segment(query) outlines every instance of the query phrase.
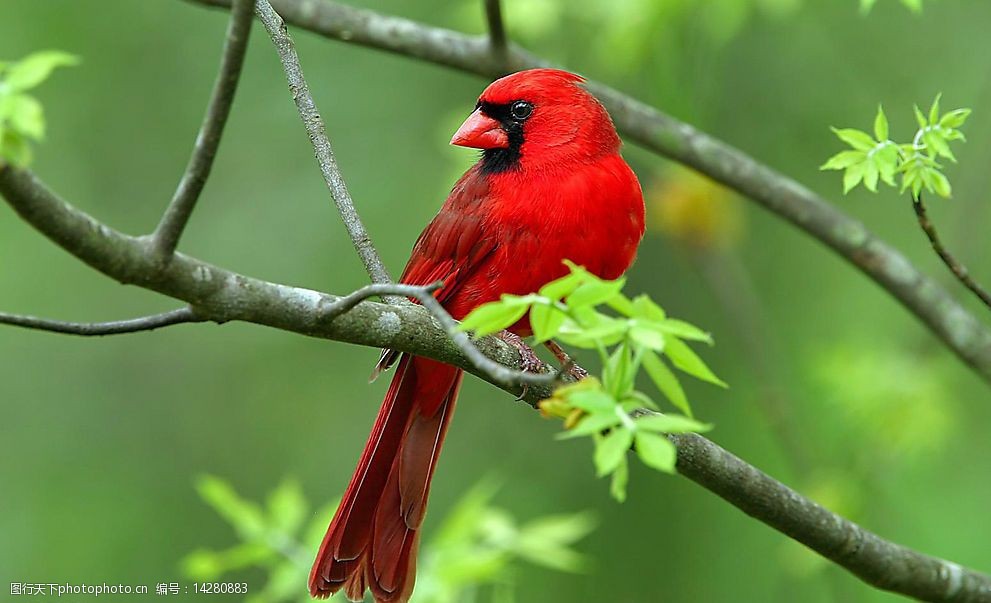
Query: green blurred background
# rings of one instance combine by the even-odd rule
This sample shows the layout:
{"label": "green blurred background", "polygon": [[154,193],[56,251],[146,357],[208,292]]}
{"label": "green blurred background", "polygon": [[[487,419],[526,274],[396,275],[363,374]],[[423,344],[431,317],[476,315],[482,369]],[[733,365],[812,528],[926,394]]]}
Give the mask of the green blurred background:
{"label": "green blurred background", "polygon": [[[671,312],[713,331],[718,345],[705,356],[732,389],[688,383],[697,414],[717,425],[711,437],[743,458],[887,538],[986,571],[991,570],[990,395],[983,384],[881,289],[816,242],[764,211],[631,146],[626,151],[647,191],[650,228],[630,277],[629,292],[648,292]],[[164,582],[182,580],[178,561],[196,547],[222,548],[234,540],[230,529],[196,494],[193,480],[203,472],[222,476],[247,497],[261,498],[287,475],[296,476],[311,501],[335,499],[346,485],[387,383],[365,383],[378,352],[242,324],[177,326],[155,333],[88,340],[3,327],[0,339],[0,582]],[[896,139],[913,135],[912,105],[944,92],[944,108],[974,108],[953,168],[954,200],[930,204],[945,239],[988,282],[991,84],[986,38],[991,2],[928,0],[920,16],[893,0],[880,0],[869,15],[860,14],[855,0],[625,0],[612,2],[508,0],[509,34],[550,59],[615,86],[725,139],[827,196],[942,281],[978,315],[985,313],[954,283],[919,233],[907,199],[893,192],[840,194],[840,177],[816,168],[841,147],[828,125],[868,128],[878,102],[884,103]],[[469,379],[434,484],[426,537],[470,485],[491,472],[505,478],[495,502],[520,517],[594,509],[600,526],[577,547],[595,559],[590,572],[576,576],[521,566],[517,601],[884,601],[896,598],[873,590],[683,478],[661,476],[634,463],[628,502],[617,505],[593,474],[588,442],[554,442],[558,428],[493,388]],[[82,56],[81,66],[59,71],[37,92],[48,112],[49,136],[36,153],[35,171],[80,207],[127,233],[153,229],[185,165],[215,73],[227,14],[174,0],[0,0],[0,59],[15,59],[38,49],[59,48]],[[358,288],[366,279],[320,178],[274,53],[258,27],[217,166],[180,248],[205,260],[258,277],[338,293]],[[393,275],[401,270],[411,245],[473,154],[446,144],[486,81],[447,69],[297,33],[299,52],[357,206]],[[105,279],[45,240],[0,203],[0,309],[72,320],[109,320],[169,309],[177,302]],[[479,1],[364,2],[366,6],[477,34],[484,31]]]}

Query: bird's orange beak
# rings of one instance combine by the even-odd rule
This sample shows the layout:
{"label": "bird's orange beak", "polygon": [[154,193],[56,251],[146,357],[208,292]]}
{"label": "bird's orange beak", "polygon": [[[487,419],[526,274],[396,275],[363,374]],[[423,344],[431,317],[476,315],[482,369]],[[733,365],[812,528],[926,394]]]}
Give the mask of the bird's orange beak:
{"label": "bird's orange beak", "polygon": [[483,114],[480,109],[476,109],[465,121],[450,140],[452,145],[481,149],[507,148],[509,144],[508,136],[498,121]]}

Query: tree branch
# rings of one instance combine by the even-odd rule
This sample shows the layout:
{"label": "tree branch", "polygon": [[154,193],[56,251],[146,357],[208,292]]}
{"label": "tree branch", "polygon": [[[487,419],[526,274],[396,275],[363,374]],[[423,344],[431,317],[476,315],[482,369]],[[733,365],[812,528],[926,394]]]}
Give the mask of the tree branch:
{"label": "tree branch", "polygon": [[323,308],[324,318],[334,318],[348,312],[362,301],[374,296],[386,297],[390,296],[415,297],[431,314],[470,363],[474,367],[488,375],[493,383],[502,387],[514,387],[536,385],[554,385],[564,380],[564,375],[569,367],[567,362],[558,370],[537,373],[511,369],[504,365],[489,358],[476,347],[467,334],[458,329],[458,324],[434,296],[434,293],[444,285],[442,280],[430,285],[420,286],[401,284],[376,284],[368,285],[350,294]]}
{"label": "tree branch", "polygon": [[958,280],[971,291],[987,306],[991,309],[991,294],[972,278],[967,268],[962,264],[943,246],[936,229],[928,216],[927,211],[921,196],[913,200],[913,206],[919,225],[926,235],[933,249]]}
{"label": "tree branch", "polygon": [[991,601],[991,576],[976,572],[952,562],[922,554],[887,540],[828,510],[791,489],[712,442],[695,434],[669,436],[678,448],[677,469],[679,473],[714,493],[752,517],[787,535],[848,570],[866,582],[879,588],[925,601],[948,601],[974,603]]}
{"label": "tree branch", "polygon": [[[624,94],[592,80],[587,86],[608,108],[618,128],[626,137],[647,149],[682,163],[745,195],[822,242],[884,288],[892,297],[896,298],[981,377],[991,383],[991,331],[966,310],[935,281],[921,273],[905,256],[877,237],[860,222],[848,216],[809,189],[757,161],[737,149]],[[369,10],[350,7],[327,0],[276,0],[272,1],[285,21],[329,38],[386,51],[488,77],[499,77],[506,70],[551,66],[548,62],[511,44],[506,64],[493,58],[487,36],[470,36]],[[223,7],[229,6],[230,0],[186,0],[194,3]]]}
{"label": "tree branch", "polygon": [[234,0],[219,71],[205,117],[195,143],[191,158],[170,203],[151,237],[153,249],[162,262],[167,262],[174,252],[208,178],[215,158],[230,111],[238,84],[250,35],[254,4],[254,0]]}
{"label": "tree branch", "polygon": [[500,64],[506,65],[508,57],[508,42],[502,15],[501,0],[484,0],[485,12],[489,33],[489,45],[494,59]]}
{"label": "tree branch", "polygon": [[[277,50],[287,78],[289,88],[311,143],[322,174],[355,248],[372,282],[378,284],[392,283],[392,279],[379,256],[355,207],[337,163],[323,122],[305,80],[293,42],[287,31],[283,20],[266,0],[257,0],[256,11]],[[400,302],[401,298],[389,298],[390,303]]]}
{"label": "tree branch", "polygon": [[[57,244],[97,270],[124,283],[131,283],[188,302],[204,320],[251,322],[301,334],[374,347],[386,347],[447,362],[498,385],[497,378],[474,365],[427,309],[410,304],[395,306],[365,301],[354,305],[356,295],[340,297],[259,280],[222,269],[178,252],[166,267],[158,271],[144,241],[115,231],[54,195],[28,171],[0,166],[0,193],[23,219]],[[928,601],[991,602],[991,576],[893,544],[820,506],[699,435],[671,436],[678,449],[678,471],[763,523],[795,539],[875,586]],[[474,342],[486,358],[519,370],[521,359],[515,348],[493,336]],[[535,384],[527,389],[523,399],[532,406],[552,393],[553,385]],[[503,390],[519,395],[523,388],[503,385]],[[554,371],[546,365],[543,372]]]}
{"label": "tree branch", "polygon": [[116,321],[91,323],[68,322],[0,312],[0,324],[4,324],[32,329],[57,333],[81,336],[103,336],[132,333],[147,331],[178,324],[203,322],[207,319],[199,317],[190,307],[186,307],[153,315],[132,319]]}

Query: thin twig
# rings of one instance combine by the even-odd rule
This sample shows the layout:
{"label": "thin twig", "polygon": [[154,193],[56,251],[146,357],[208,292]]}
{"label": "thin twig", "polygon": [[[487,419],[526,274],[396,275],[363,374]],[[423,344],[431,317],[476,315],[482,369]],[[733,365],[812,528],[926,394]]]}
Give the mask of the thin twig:
{"label": "thin twig", "polygon": [[421,286],[402,284],[376,284],[368,285],[323,307],[322,312],[323,319],[332,319],[347,313],[362,301],[375,296],[384,297],[389,295],[415,298],[439,323],[457,347],[476,368],[486,373],[498,384],[508,387],[538,385],[549,385],[562,382],[565,375],[571,367],[567,362],[556,370],[542,373],[535,373],[511,369],[500,363],[493,361],[480,351],[464,331],[459,330],[458,323],[434,297],[434,293],[444,285],[440,281],[429,285]]}
{"label": "thin twig", "polygon": [[[410,304],[395,306],[366,301],[351,308],[346,314],[327,319],[327,309],[343,298],[260,280],[234,273],[179,253],[163,270],[149,272],[147,249],[140,239],[119,233],[56,196],[28,171],[0,166],[0,192],[19,215],[55,243],[108,276],[174,297],[194,305],[203,318],[216,321],[239,320],[312,336],[411,353],[456,365],[490,382],[497,383],[493,376],[475,366],[449,337],[437,320],[422,308]],[[929,601],[991,602],[991,576],[897,545],[823,508],[699,435],[671,436],[678,449],[678,471],[765,524],[792,537],[877,587]],[[501,361],[507,370],[520,367],[523,359],[513,347],[492,336],[475,342],[489,359]],[[523,398],[532,405],[552,394],[553,384],[534,384]],[[519,388],[500,385],[503,390],[519,395]],[[543,372],[554,373],[548,365]]]}
{"label": "thin twig", "polygon": [[142,332],[179,324],[204,322],[208,319],[198,316],[189,306],[157,314],[133,319],[116,321],[91,323],[69,322],[39,318],[32,316],[11,314],[0,312],[0,324],[3,324],[56,333],[83,336],[104,336]]}
{"label": "thin twig", "polygon": [[492,54],[496,61],[502,65],[506,65],[508,61],[508,42],[502,13],[501,0],[484,0],[486,18],[489,34],[489,42]]}
{"label": "thin twig", "polygon": [[[392,279],[380,258],[354,205],[346,184],[335,159],[331,144],[327,136],[325,124],[318,111],[304,76],[294,45],[283,20],[267,0],[258,0],[256,10],[280,57],[293,98],[314,150],[321,172],[356,250],[372,282],[376,284],[389,284]],[[389,298],[390,303],[402,302],[402,298]]]}
{"label": "thin twig", "polygon": [[913,200],[913,205],[918,222],[930,242],[933,249],[958,280],[971,291],[987,306],[991,309],[991,294],[972,278],[967,268],[956,259],[943,245],[936,230],[927,213],[926,207],[921,196]]}
{"label": "thin twig", "polygon": [[167,262],[174,252],[208,178],[220,143],[238,85],[250,34],[254,4],[254,0],[234,0],[218,75],[215,82],[211,98],[189,162],[171,201],[151,238],[152,249],[160,261]]}
{"label": "thin twig", "polygon": [[[954,353],[986,381],[991,382],[991,331],[955,300],[944,288],[920,271],[905,256],[837,207],[801,184],[759,162],[738,149],[617,90],[591,80],[586,85],[609,110],[616,125],[627,138],[649,150],[689,166],[739,192],[826,245],[887,290],[947,345]],[[292,24],[336,40],[382,50],[488,77],[502,76],[504,67],[493,59],[487,37],[474,36],[328,0],[273,0],[282,16]],[[512,46],[508,55],[513,69],[553,66],[549,61]],[[223,7],[229,6],[230,0],[186,0],[194,3]]]}

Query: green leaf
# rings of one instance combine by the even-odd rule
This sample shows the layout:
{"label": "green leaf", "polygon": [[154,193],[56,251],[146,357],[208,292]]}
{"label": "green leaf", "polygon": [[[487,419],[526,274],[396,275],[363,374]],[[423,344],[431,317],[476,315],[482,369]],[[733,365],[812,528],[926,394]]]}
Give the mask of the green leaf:
{"label": "green leaf", "polygon": [[600,478],[616,470],[625,457],[633,442],[633,432],[628,429],[620,427],[612,430],[609,434],[598,439],[595,450],[594,459],[597,474]]}
{"label": "green leaf", "polygon": [[877,184],[880,173],[876,161],[872,160],[865,163],[863,179],[865,188],[872,192],[877,192]]}
{"label": "green leaf", "polygon": [[542,343],[555,337],[564,323],[568,318],[566,314],[553,305],[537,304],[533,304],[530,314],[530,322],[535,338],[535,343]]}
{"label": "green leaf", "polygon": [[473,310],[458,326],[459,331],[474,331],[476,336],[480,337],[503,330],[514,324],[527,313],[528,307],[512,300],[508,302],[504,300],[486,303]]}
{"label": "green leaf", "polygon": [[210,475],[206,475],[199,478],[196,485],[197,490],[203,500],[234,527],[242,538],[249,541],[262,538],[266,530],[266,523],[259,507],[254,503],[242,499],[226,481]]}
{"label": "green leaf", "polygon": [[682,339],[705,342],[711,345],[713,342],[711,335],[699,328],[687,322],[676,319],[666,319],[660,322],[659,327],[664,333],[670,334]]}
{"label": "green leaf", "polygon": [[616,404],[615,399],[601,388],[597,389],[586,388],[566,392],[565,398],[569,405],[589,413],[612,413]]}
{"label": "green leaf", "polygon": [[570,294],[580,285],[583,280],[581,274],[572,272],[565,276],[544,285],[539,291],[540,295],[552,300],[557,301]]}
{"label": "green leaf", "polygon": [[853,165],[847,168],[843,178],[843,192],[846,194],[855,187],[862,179],[866,170],[866,162]]}
{"label": "green leaf", "polygon": [[216,578],[222,575],[225,569],[218,553],[213,551],[208,550],[198,549],[187,555],[180,562],[181,573],[188,578],[195,580],[211,581]]}
{"label": "green leaf", "polygon": [[220,552],[201,549],[194,550],[180,561],[180,570],[184,576],[192,580],[201,581],[213,581],[226,573],[269,561],[273,556],[273,551],[262,543],[245,543]]}
{"label": "green leaf", "polygon": [[651,350],[658,351],[663,350],[665,343],[665,335],[658,323],[650,322],[634,321],[632,326],[629,331],[629,337],[634,344]]}
{"label": "green leaf", "polygon": [[600,433],[619,424],[622,421],[614,409],[612,411],[586,415],[577,425],[572,428],[557,434],[556,438],[562,440],[575,438]]}
{"label": "green leaf", "polygon": [[914,13],[919,14],[922,12],[922,0],[901,0],[902,4],[908,8]]}
{"label": "green leaf", "polygon": [[652,468],[669,473],[674,473],[677,456],[677,448],[664,436],[649,432],[638,432],[635,437],[636,451],[642,462]]}
{"label": "green leaf", "polygon": [[27,90],[36,86],[43,82],[55,68],[62,66],[70,66],[78,64],[79,60],[76,56],[60,51],[41,51],[30,55],[19,61],[9,66],[5,73],[3,81],[9,89],[18,92]]}
{"label": "green leaf", "polygon": [[606,300],[607,305],[618,312],[628,317],[634,316],[636,312],[636,308],[631,300],[621,293],[620,293]]}
{"label": "green leaf", "polygon": [[586,557],[572,550],[568,546],[587,536],[596,526],[595,516],[588,512],[574,514],[546,516],[527,523],[520,528],[518,542],[514,548],[521,557],[535,564],[566,572],[577,572],[582,570],[589,564]]}
{"label": "green leaf", "polygon": [[917,170],[912,172],[906,172],[904,177],[902,179],[902,193],[907,188],[911,189],[912,193],[912,198],[918,200],[922,190],[923,184],[921,175]]}
{"label": "green leaf", "polygon": [[0,142],[0,165],[5,162],[15,166],[23,167],[27,165],[31,162],[33,155],[30,146],[25,138],[17,132],[8,129],[3,132],[3,138]]}
{"label": "green leaf", "polygon": [[521,531],[531,536],[537,537],[542,540],[562,544],[571,544],[580,540],[596,529],[597,521],[594,514],[587,511],[582,512],[544,516],[529,522],[522,527]]}
{"label": "green leaf", "polygon": [[567,296],[566,301],[568,306],[574,308],[589,306],[594,306],[603,303],[617,295],[622,289],[626,280],[622,278],[614,281],[592,280],[582,283],[574,292]]}
{"label": "green leaf", "polygon": [[879,103],[877,114],[874,123],[874,128],[875,138],[880,142],[888,140],[889,130],[888,121],[883,111],[883,107]]}
{"label": "green leaf", "polygon": [[929,116],[929,125],[937,125],[939,121],[939,106],[942,93],[938,93],[933,102],[930,109]]}
{"label": "green leaf", "polygon": [[628,321],[600,315],[599,323],[595,326],[588,328],[582,328],[570,322],[564,324],[557,334],[558,339],[570,345],[586,348],[595,348],[600,346],[610,346],[620,342],[625,338],[629,325]]}
{"label": "green leaf", "polygon": [[[499,481],[490,475],[482,478],[462,495],[453,508],[444,518],[431,541],[431,545],[440,549],[456,547],[463,541],[466,535],[474,533],[484,517],[486,510],[498,491],[500,486]],[[321,523],[321,538],[326,529],[326,522]]]}
{"label": "green leaf", "polygon": [[635,424],[638,430],[644,430],[663,433],[701,433],[711,430],[712,426],[711,424],[702,423],[686,416],[656,413],[643,415],[635,419]]}
{"label": "green leaf", "polygon": [[919,108],[917,104],[913,106],[915,116],[919,129],[925,129],[928,125],[927,119]]}
{"label": "green leaf", "polygon": [[628,484],[629,474],[629,467],[625,455],[621,458],[621,462],[616,468],[612,475],[610,486],[610,494],[616,500],[621,503],[625,501],[626,497],[626,489]]}
{"label": "green leaf", "polygon": [[642,294],[634,298],[632,302],[634,309],[634,317],[641,318],[654,321],[662,321],[666,319],[666,314],[664,310],[646,295]]}
{"label": "green leaf", "polygon": [[295,534],[302,524],[307,512],[307,504],[299,483],[296,479],[286,479],[268,496],[267,505],[271,525],[287,534]]}
{"label": "green leaf", "polygon": [[649,351],[644,354],[642,362],[645,369],[659,391],[666,396],[671,403],[687,415],[692,416],[692,412],[689,403],[682,387],[675,374],[656,353]]}
{"label": "green leaf", "polygon": [[39,140],[43,138],[45,131],[45,125],[42,107],[38,101],[29,95],[17,94],[6,98],[6,112],[8,124],[12,129],[29,138]]}
{"label": "green leaf", "polygon": [[937,155],[951,160],[955,162],[956,159],[949,147],[947,142],[940,133],[934,130],[930,130],[924,134],[922,139],[928,149],[933,153]]}
{"label": "green leaf", "polygon": [[648,396],[644,393],[636,390],[632,390],[620,402],[620,406],[628,415],[634,411],[641,408],[645,408],[660,411],[658,405]]}
{"label": "green leaf", "polygon": [[727,384],[718,378],[708,367],[694,351],[681,341],[675,338],[670,338],[667,343],[664,353],[670,358],[675,367],[701,380],[723,387],[727,387]]}
{"label": "green leaf", "polygon": [[[584,536],[594,528],[594,521],[585,518],[577,519],[562,516],[561,518],[551,517],[536,520],[521,529],[515,551],[520,557],[537,565],[560,571],[576,573],[585,569],[590,563],[586,557],[562,544],[572,542],[573,534],[563,532],[565,530],[585,529],[574,541]],[[570,540],[561,540],[565,536]],[[579,521],[585,522],[579,526]]]}
{"label": "green leaf", "polygon": [[866,159],[867,152],[855,150],[846,150],[840,152],[833,156],[824,164],[820,166],[820,170],[841,170],[862,162]]}
{"label": "green leaf", "polygon": [[931,190],[943,198],[948,198],[952,196],[952,189],[949,181],[945,175],[937,170],[933,170],[931,174],[932,178],[931,186]]}
{"label": "green leaf", "polygon": [[633,358],[628,346],[624,343],[615,349],[608,359],[603,369],[602,380],[604,388],[615,398],[622,398],[632,389],[638,367]]}
{"label": "green leaf", "polygon": [[971,113],[971,109],[956,109],[945,114],[940,118],[939,125],[944,128],[954,129],[962,126]]}
{"label": "green leaf", "polygon": [[898,167],[898,147],[890,144],[875,152],[875,160],[878,168],[880,179],[886,184],[890,186],[895,186],[895,182],[894,178]]}
{"label": "green leaf", "polygon": [[547,301],[540,296],[535,294],[531,294],[522,296],[509,294],[502,294],[499,301],[504,304],[511,307],[519,307],[528,308],[535,303]]}
{"label": "green leaf", "polygon": [[869,151],[874,148],[877,144],[870,135],[857,129],[849,128],[837,129],[839,128],[831,128],[834,133],[842,140],[857,150],[864,151]]}

